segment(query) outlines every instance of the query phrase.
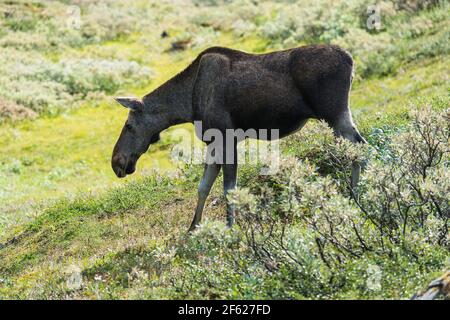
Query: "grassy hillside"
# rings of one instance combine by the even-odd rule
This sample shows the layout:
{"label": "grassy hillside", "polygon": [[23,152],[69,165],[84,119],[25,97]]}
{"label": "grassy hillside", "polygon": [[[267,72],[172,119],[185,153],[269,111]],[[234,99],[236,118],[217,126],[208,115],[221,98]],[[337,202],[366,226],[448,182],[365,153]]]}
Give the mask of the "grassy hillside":
{"label": "grassy hillside", "polygon": [[[308,5],[287,1],[181,1],[177,2],[119,1],[86,1],[80,2],[81,27],[66,25],[74,10],[66,1],[51,4],[38,0],[1,3],[0,46],[1,73],[0,80],[0,250],[0,298],[385,298],[408,298],[449,265],[448,220],[449,171],[448,130],[444,110],[449,107],[449,33],[447,1],[381,1],[382,25],[378,31],[366,28],[368,1],[311,1]],[[168,159],[173,141],[169,129],[140,161],[137,174],[119,182],[115,178],[109,164],[111,150],[126,117],[126,111],[112,103],[111,95],[142,95],[155,88],[188,65],[198,52],[211,45],[223,45],[251,52],[263,52],[315,42],[340,44],[352,53],[357,64],[350,104],[359,127],[371,145],[368,150],[353,150],[334,142],[326,128],[310,122],[304,130],[283,143],[286,168],[298,168],[297,181],[282,173],[269,179],[259,175],[257,168],[247,165],[240,169],[239,187],[248,189],[233,195],[240,212],[234,230],[224,229],[224,200],[221,196],[221,182],[217,182],[207,204],[205,225],[189,238],[185,234],[193,213],[201,168],[194,165],[179,169]],[[370,163],[357,198],[345,188],[349,156],[361,156]],[[429,166],[409,156],[423,153],[431,159]],[[439,152],[430,155],[426,150],[430,142],[437,143]],[[423,137],[421,128],[433,133],[431,142]],[[415,109],[429,110],[421,116],[410,114]],[[424,164],[426,176],[414,170]],[[180,50],[172,50],[179,42],[187,46]],[[317,204],[306,196],[325,201]]]}

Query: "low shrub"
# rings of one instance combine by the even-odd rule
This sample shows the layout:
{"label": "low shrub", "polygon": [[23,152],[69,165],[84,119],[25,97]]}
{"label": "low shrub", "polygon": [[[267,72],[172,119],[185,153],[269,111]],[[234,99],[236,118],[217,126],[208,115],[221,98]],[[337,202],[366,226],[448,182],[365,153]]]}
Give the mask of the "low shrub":
{"label": "low shrub", "polygon": [[[95,95],[105,93],[109,94],[113,93],[121,87],[128,84],[145,83],[150,81],[152,73],[149,68],[141,66],[134,61],[118,60],[76,59],[63,59],[57,62],[53,62],[37,53],[20,52],[10,48],[5,50],[10,57],[3,59],[0,69],[0,96],[31,109],[39,113],[52,113],[72,107],[82,100]],[[9,70],[14,70],[13,74]]]}
{"label": "low shrub", "polygon": [[[408,298],[426,282],[430,273],[438,271],[447,264],[450,245],[448,229],[450,213],[448,198],[450,191],[449,178],[449,126],[448,111],[435,112],[426,108],[412,114],[413,122],[389,140],[390,158],[377,157],[376,152],[330,139],[322,148],[313,145],[320,164],[331,161],[340,173],[333,176],[319,173],[315,164],[307,160],[300,160],[292,154],[282,160],[280,170],[275,175],[254,177],[254,183],[230,194],[229,199],[237,209],[236,228],[227,231],[223,223],[207,222],[189,238],[160,250],[177,250],[162,273],[160,286],[168,285],[164,295],[180,298],[325,298],[350,297],[381,298]],[[352,162],[363,157],[369,158],[367,168],[358,189],[350,189],[347,172]],[[302,141],[312,139],[318,132],[311,130],[300,134]],[[323,132],[325,126],[320,123],[317,127]]]}

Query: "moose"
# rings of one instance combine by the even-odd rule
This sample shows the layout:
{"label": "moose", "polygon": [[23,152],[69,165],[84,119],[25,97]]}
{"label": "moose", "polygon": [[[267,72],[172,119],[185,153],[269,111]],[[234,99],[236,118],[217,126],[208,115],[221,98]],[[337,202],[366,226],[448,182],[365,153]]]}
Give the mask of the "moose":
{"label": "moose", "polygon": [[[223,47],[212,47],[200,53],[190,65],[178,74],[141,99],[130,97],[119,97],[114,99],[123,106],[130,109],[129,114],[112,154],[112,167],[118,178],[134,173],[139,157],[148,150],[149,146],[160,139],[160,132],[174,125],[198,121],[202,123],[202,133],[209,129],[219,130],[225,137],[227,129],[238,130],[258,129],[278,130],[278,138],[282,138],[301,129],[309,119],[317,119],[325,121],[333,130],[335,136],[347,139],[354,143],[366,143],[354,124],[349,106],[349,93],[353,76],[353,61],[351,55],[339,47],[331,45],[311,45],[263,54],[252,54]],[[233,149],[231,162],[208,161],[205,165],[204,172],[198,190],[198,201],[193,220],[189,230],[194,230],[200,223],[206,199],[221,169],[223,170],[223,186],[225,196],[237,186],[237,153]],[[227,226],[232,227],[235,212],[231,204],[227,203]],[[355,163],[352,169],[352,185],[356,183],[361,170],[359,164]],[[233,141],[223,141],[235,149],[239,140],[233,137]],[[228,158],[229,148],[223,147],[221,158]],[[209,150],[212,142],[202,138]]]}

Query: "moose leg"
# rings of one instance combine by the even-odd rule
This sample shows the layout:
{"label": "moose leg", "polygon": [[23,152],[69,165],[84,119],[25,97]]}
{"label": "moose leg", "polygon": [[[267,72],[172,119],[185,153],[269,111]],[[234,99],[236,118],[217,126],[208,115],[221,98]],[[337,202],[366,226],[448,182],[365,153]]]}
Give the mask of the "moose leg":
{"label": "moose leg", "polygon": [[235,213],[234,206],[230,204],[227,198],[228,192],[236,188],[237,180],[237,169],[238,165],[237,156],[237,141],[234,136],[233,138],[228,137],[224,146],[224,150],[223,179],[224,195],[226,199],[227,214],[226,218],[227,222],[227,226],[231,228],[234,222],[234,217]]}
{"label": "moose leg", "polygon": [[[237,180],[237,163],[233,163],[235,164],[227,164],[223,165],[224,183],[224,191],[225,199],[227,196],[229,191],[234,189],[236,188]],[[234,220],[235,211],[233,206],[230,204],[228,200],[227,201],[227,225],[228,227],[232,227]]]}
{"label": "moose leg", "polygon": [[202,217],[202,214],[206,200],[208,196],[212,186],[218,175],[221,166],[218,164],[206,164],[203,176],[198,189],[198,199],[197,206],[193,220],[189,229],[190,232],[196,229],[200,222]]}

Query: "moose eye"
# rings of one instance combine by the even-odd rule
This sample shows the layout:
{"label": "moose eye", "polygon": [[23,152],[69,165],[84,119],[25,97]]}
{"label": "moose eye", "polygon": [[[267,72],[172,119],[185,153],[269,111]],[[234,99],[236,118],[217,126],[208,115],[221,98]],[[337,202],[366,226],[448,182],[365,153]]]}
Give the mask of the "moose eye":
{"label": "moose eye", "polygon": [[127,123],[125,126],[125,127],[127,130],[131,130],[134,128],[129,124]]}

